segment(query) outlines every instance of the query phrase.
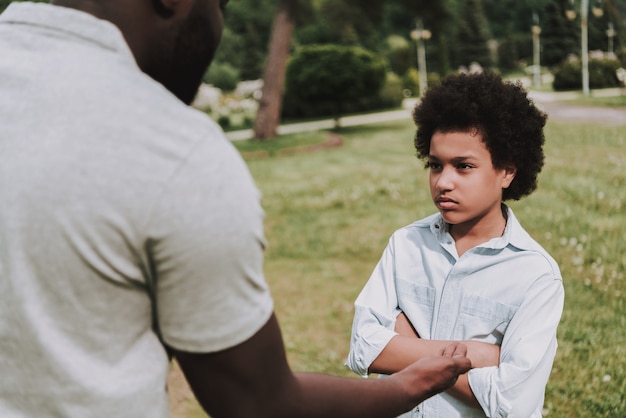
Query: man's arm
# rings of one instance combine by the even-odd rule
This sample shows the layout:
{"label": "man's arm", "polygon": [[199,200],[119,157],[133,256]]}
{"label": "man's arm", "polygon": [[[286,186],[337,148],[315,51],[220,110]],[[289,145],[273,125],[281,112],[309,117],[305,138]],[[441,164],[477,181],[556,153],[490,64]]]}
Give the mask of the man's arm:
{"label": "man's arm", "polygon": [[[421,339],[404,314],[400,313],[397,318],[394,330],[399,334],[391,339],[387,345],[371,365],[369,369],[370,372],[388,374],[393,373],[422,358],[433,355],[450,343],[450,341],[432,340]],[[463,341],[462,343],[468,347],[467,354],[471,361],[473,368],[499,365],[500,347],[496,345],[474,341]],[[470,387],[467,374],[462,374],[448,393],[470,405],[480,407],[480,406]]]}
{"label": "man's arm", "polygon": [[269,321],[250,339],[237,346],[215,353],[188,353],[171,348],[202,407],[214,418],[227,417],[317,417],[340,416],[344,418],[355,417],[394,417],[410,409],[429,397],[453,385],[459,374],[466,373],[472,365],[465,355],[465,346],[457,344],[449,345],[429,358],[413,363],[387,379],[350,379],[310,373],[293,373],[288,365],[281,334],[276,318],[273,314]]}

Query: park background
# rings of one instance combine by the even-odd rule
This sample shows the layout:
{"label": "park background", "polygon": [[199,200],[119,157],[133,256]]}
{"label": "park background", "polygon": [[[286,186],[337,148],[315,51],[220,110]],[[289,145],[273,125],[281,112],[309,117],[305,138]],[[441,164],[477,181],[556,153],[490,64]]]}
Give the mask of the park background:
{"label": "park background", "polygon": [[[229,131],[250,127],[252,140],[235,141],[263,194],[268,242],[265,271],[273,292],[290,362],[295,369],[352,376],[343,364],[348,348],[354,301],[394,230],[435,211],[427,187],[427,174],[413,152],[414,127],[407,111],[405,119],[351,127],[336,126],[331,129],[277,136],[275,129],[282,123],[330,117],[338,121],[342,115],[402,108],[407,99],[418,99],[422,89],[459,70],[489,69],[525,84],[534,94],[564,93],[545,97],[567,109],[626,110],[626,94],[615,70],[625,67],[625,32],[626,0],[583,1],[555,0],[448,0],[437,2],[398,0],[393,2],[348,0],[232,0],[227,7],[225,36],[214,63],[205,76],[205,93],[196,104]],[[544,415],[551,417],[626,417],[626,312],[624,304],[625,278],[626,116],[610,122],[584,117],[577,121],[549,118],[546,130],[546,165],[535,194],[511,205],[524,226],[561,264],[567,301],[559,331],[559,350],[547,389]],[[175,365],[170,380],[173,417],[204,417]],[[582,6],[589,7],[588,34],[591,92],[587,95],[581,93]],[[278,109],[265,109],[275,130],[256,125],[262,97],[278,97]],[[420,78],[419,58],[420,42],[427,65],[426,79]],[[11,1],[0,0],[1,12]],[[535,66],[537,50],[541,66]],[[343,59],[335,66],[337,53]]]}
{"label": "park background", "polygon": [[[626,77],[623,69],[621,82],[615,71],[626,66],[626,0],[444,0],[435,2],[423,0],[233,0],[226,7],[223,39],[213,63],[207,72],[195,105],[210,114],[225,130],[252,129],[254,138],[261,140],[275,138],[280,123],[330,116],[336,119],[343,114],[400,107],[403,99],[418,97],[428,85],[436,84],[444,75],[461,70],[491,69],[508,77],[529,79],[535,88],[551,90],[581,90],[582,86],[581,68],[589,68],[590,88],[619,87]],[[12,1],[0,0],[0,13]],[[583,37],[583,28],[588,28],[588,35]],[[582,58],[590,58],[585,66]]]}

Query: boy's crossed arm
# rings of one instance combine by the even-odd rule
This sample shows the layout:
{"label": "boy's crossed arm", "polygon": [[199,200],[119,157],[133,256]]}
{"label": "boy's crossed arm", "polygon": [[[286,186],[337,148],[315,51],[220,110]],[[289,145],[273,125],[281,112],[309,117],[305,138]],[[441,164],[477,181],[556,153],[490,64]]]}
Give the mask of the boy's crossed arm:
{"label": "boy's crossed arm", "polygon": [[[392,338],[379,355],[372,363],[369,368],[369,373],[378,373],[389,374],[397,372],[415,361],[425,357],[441,353],[444,348],[449,345],[451,341],[439,340],[429,340],[421,339],[403,312],[396,319],[395,330],[399,335]],[[499,365],[500,353],[500,346],[482,342],[468,340],[463,342],[467,347],[467,357],[471,360],[473,368],[478,368]],[[476,408],[480,406],[470,387],[467,373],[460,376],[454,386],[446,392],[451,395]]]}

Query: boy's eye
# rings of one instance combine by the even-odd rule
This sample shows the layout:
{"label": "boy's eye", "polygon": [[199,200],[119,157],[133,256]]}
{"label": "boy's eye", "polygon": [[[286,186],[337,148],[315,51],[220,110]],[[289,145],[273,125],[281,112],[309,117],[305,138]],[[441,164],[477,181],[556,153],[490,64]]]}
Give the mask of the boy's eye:
{"label": "boy's eye", "polygon": [[436,170],[441,168],[441,164],[437,162],[432,161],[428,161],[426,164],[426,168],[432,170]]}
{"label": "boy's eye", "polygon": [[462,163],[457,166],[457,168],[465,170],[465,169],[469,169],[473,168],[473,166],[469,164]]}

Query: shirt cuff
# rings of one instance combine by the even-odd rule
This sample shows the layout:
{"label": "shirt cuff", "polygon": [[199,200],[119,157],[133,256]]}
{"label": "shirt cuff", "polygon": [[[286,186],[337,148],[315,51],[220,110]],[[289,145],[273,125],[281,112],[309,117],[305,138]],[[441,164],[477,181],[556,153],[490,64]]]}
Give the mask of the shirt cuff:
{"label": "shirt cuff", "polygon": [[473,393],[487,416],[497,418],[506,417],[510,414],[512,407],[508,401],[503,397],[499,390],[496,382],[498,369],[495,365],[490,367],[476,368],[470,370],[468,374],[468,382]]}
{"label": "shirt cuff", "polygon": [[378,329],[377,332],[370,335],[366,338],[359,336],[356,337],[361,342],[357,344],[358,348],[354,349],[350,354],[346,365],[357,374],[363,377],[367,377],[369,373],[368,370],[373,361],[377,358],[392,338],[398,334],[392,330],[386,329],[382,329]]}

